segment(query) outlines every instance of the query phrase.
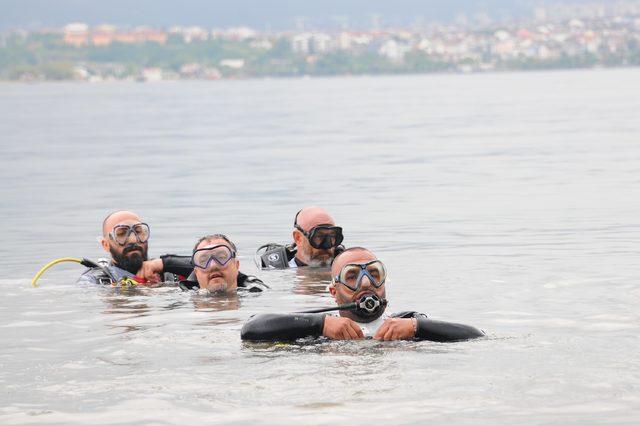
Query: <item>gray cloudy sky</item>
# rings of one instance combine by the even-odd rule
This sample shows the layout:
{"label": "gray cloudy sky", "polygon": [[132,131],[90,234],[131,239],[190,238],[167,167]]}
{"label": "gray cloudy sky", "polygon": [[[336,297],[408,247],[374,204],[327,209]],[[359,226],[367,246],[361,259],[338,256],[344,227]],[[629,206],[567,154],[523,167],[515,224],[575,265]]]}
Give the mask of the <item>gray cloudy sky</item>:
{"label": "gray cloudy sky", "polygon": [[[370,26],[373,15],[379,15],[382,23],[388,25],[408,25],[419,19],[423,21],[449,21],[462,13],[472,17],[482,11],[498,19],[508,16],[529,16],[534,4],[550,0],[321,0],[97,0],[0,0],[0,28],[21,27],[33,28],[45,26],[60,26],[72,21],[81,21],[93,24],[109,22],[120,25],[148,25],[165,27],[172,25],[200,25],[208,27],[221,27],[246,25],[261,29],[293,29],[302,17],[307,27],[338,27],[342,21],[356,27]],[[575,3],[585,0],[571,0]]]}

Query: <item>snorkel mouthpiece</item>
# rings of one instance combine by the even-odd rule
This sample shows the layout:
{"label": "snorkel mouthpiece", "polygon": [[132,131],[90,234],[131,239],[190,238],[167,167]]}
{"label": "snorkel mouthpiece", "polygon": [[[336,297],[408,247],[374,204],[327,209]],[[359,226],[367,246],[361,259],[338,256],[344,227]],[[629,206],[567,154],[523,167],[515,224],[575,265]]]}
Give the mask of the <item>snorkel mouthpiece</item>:
{"label": "snorkel mouthpiece", "polygon": [[354,311],[355,314],[364,319],[372,320],[377,318],[381,316],[385,309],[387,305],[387,300],[383,298],[379,298],[376,294],[366,294],[361,297],[356,303]]}

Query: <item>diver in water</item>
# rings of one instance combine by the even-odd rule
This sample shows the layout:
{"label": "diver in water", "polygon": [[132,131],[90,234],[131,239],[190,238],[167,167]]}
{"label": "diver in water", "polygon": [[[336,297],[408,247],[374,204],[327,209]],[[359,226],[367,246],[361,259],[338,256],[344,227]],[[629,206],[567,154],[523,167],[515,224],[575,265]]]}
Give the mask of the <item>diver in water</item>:
{"label": "diver in water", "polygon": [[318,337],[322,336],[332,339],[361,339],[367,337],[379,340],[426,340],[443,342],[465,340],[484,336],[483,332],[471,326],[434,320],[421,313],[410,311],[397,313],[387,316],[385,312],[387,302],[385,290],[386,270],[382,262],[369,250],[358,246],[344,251],[336,257],[331,268],[332,282],[328,289],[338,305],[338,308],[320,309],[315,312],[339,310],[339,316],[321,313],[265,314],[254,315],[243,327],[240,335],[243,340],[256,341],[287,341],[307,337]]}
{"label": "diver in water", "polygon": [[[110,254],[111,259],[98,262],[97,266],[88,269],[78,278],[79,283],[112,284],[128,279],[139,283],[148,281],[136,276],[148,256],[148,241],[150,234],[150,227],[136,214],[129,211],[116,211],[111,213],[103,220],[101,244],[104,250]],[[153,276],[150,281],[157,282],[161,280],[159,276]]]}
{"label": "diver in water", "polygon": [[237,249],[234,243],[227,237],[221,234],[215,234],[202,237],[196,243],[191,258],[191,263],[194,267],[193,271],[186,280],[180,281],[179,286],[184,290],[205,289],[212,293],[221,295],[225,294],[230,295],[240,292],[262,292],[267,286],[260,280],[253,276],[248,276],[238,271],[240,263],[237,257]]}
{"label": "diver in water", "polygon": [[323,209],[319,207],[305,207],[296,214],[292,233],[293,241],[288,247],[277,244],[265,244],[258,249],[256,256],[260,267],[270,269],[277,269],[294,268],[303,266],[320,267],[329,267],[335,256],[343,249],[341,245],[343,239],[342,228],[335,225],[334,219]]}

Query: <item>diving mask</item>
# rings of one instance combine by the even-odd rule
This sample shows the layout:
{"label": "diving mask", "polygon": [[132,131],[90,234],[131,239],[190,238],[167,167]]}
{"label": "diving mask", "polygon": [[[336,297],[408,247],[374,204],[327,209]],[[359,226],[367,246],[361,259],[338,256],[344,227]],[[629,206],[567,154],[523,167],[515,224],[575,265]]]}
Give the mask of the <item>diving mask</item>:
{"label": "diving mask", "polygon": [[380,287],[385,283],[386,277],[386,270],[383,263],[378,260],[374,260],[363,264],[354,263],[345,265],[341,270],[338,276],[334,277],[334,282],[338,282],[344,285],[351,290],[355,292],[361,288],[362,279],[366,276],[371,284],[376,288]]}
{"label": "diving mask", "polygon": [[299,230],[308,240],[311,246],[317,249],[321,249],[328,250],[336,247],[340,245],[344,238],[342,232],[342,228],[334,225],[324,224],[316,226],[308,232],[295,223],[295,228]]}
{"label": "diving mask", "polygon": [[145,223],[136,223],[131,225],[119,224],[115,226],[109,235],[116,243],[122,246],[126,245],[128,239],[132,232],[136,237],[137,241],[140,243],[144,243],[148,241],[150,234],[150,230],[149,226]]}
{"label": "diving mask", "polygon": [[226,266],[230,260],[236,257],[236,253],[232,249],[225,245],[213,245],[215,246],[206,247],[195,250],[192,256],[192,264],[196,267],[203,269],[208,269],[214,261],[222,268]]}

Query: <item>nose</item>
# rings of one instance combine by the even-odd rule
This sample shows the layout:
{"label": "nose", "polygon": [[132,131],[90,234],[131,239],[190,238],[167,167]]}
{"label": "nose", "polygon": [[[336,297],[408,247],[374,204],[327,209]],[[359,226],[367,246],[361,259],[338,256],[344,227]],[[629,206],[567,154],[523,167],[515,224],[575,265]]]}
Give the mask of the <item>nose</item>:
{"label": "nose", "polygon": [[367,288],[372,286],[371,280],[370,280],[368,276],[363,274],[361,278],[360,285],[361,288]]}
{"label": "nose", "polygon": [[206,267],[207,270],[212,271],[219,270],[220,268],[220,266],[213,257],[210,257],[208,263]]}
{"label": "nose", "polygon": [[134,242],[132,243],[140,242],[138,236],[134,230],[130,230],[127,236],[127,238],[126,242]]}

